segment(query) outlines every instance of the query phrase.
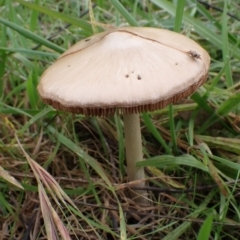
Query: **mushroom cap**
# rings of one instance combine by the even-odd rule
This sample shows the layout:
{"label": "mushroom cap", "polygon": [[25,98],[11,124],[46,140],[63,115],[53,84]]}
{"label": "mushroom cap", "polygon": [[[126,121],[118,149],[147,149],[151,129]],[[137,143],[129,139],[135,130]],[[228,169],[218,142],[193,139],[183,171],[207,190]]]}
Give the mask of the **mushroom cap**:
{"label": "mushroom cap", "polygon": [[116,112],[125,113],[136,113],[144,111],[151,111],[162,108],[192,94],[196,89],[206,81],[210,62],[209,54],[198,44],[192,40],[180,34],[168,30],[152,28],[136,27],[126,27],[100,33],[92,36],[77,43],[71,47],[57,59],[57,61],[46,70],[41,77],[38,87],[39,94],[44,102],[51,105],[55,108],[61,110],[88,115],[102,116],[112,114]]}

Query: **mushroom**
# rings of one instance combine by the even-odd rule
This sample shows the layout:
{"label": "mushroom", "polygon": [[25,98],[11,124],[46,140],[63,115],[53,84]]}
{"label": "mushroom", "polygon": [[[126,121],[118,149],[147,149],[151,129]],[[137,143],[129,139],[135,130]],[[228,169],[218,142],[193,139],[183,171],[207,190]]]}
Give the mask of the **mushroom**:
{"label": "mushroom", "polygon": [[[47,69],[41,77],[38,87],[39,94],[44,102],[60,110],[94,116],[107,116],[116,113],[123,114],[127,170],[129,181],[140,180],[137,186],[142,188],[145,184],[144,179],[144,169],[136,167],[136,162],[143,160],[139,113],[153,111],[164,107],[192,94],[195,90],[205,82],[207,78],[210,61],[209,55],[202,47],[192,40],[180,34],[168,30],[152,28],[136,27],[125,27],[96,34],[75,44],[59,57],[55,63]],[[145,202],[143,195],[145,191],[135,191],[139,195],[137,202]]]}

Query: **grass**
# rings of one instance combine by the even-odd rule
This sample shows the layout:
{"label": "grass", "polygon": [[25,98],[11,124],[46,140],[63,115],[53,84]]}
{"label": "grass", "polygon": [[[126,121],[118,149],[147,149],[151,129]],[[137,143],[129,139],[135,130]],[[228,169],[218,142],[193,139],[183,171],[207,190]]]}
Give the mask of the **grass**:
{"label": "grass", "polygon": [[[211,4],[221,10],[204,5],[194,0],[179,1],[151,0],[140,1],[134,0],[98,0],[94,1],[92,22],[93,28],[88,13],[88,1],[40,1],[0,1],[0,133],[1,163],[0,172],[0,239],[104,239],[162,239],[166,240],[195,239],[239,239],[240,216],[239,205],[240,140],[239,95],[240,58],[239,37],[240,26],[239,17],[240,8],[236,1],[211,0]],[[40,75],[63,51],[76,42],[91,35],[93,31],[100,31],[115,26],[129,25],[136,26],[148,26],[178,31],[200,43],[211,54],[212,62],[207,83],[189,98],[169,108],[161,109],[153,113],[142,113],[141,120],[144,155],[145,160],[140,165],[145,166],[149,185],[148,189],[151,207],[137,206],[129,196],[133,183],[126,184],[123,129],[121,119],[117,116],[106,118],[95,118],[58,112],[42,103],[37,93],[36,88]]]}

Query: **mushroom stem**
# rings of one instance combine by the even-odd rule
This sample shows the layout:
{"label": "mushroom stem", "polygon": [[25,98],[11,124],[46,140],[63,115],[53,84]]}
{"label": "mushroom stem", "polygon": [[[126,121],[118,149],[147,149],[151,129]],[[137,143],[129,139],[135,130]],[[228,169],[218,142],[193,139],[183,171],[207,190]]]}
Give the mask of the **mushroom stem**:
{"label": "mushroom stem", "polygon": [[[127,172],[129,180],[129,181],[133,181],[140,180],[138,184],[134,185],[137,187],[144,187],[145,183],[144,178],[145,180],[144,168],[142,167],[138,167],[137,168],[136,163],[143,160],[142,145],[141,132],[140,125],[139,114],[124,114],[123,117],[124,122],[125,144],[126,153],[127,167]],[[133,194],[136,199],[137,202],[142,203],[147,203],[147,199],[146,198],[147,192],[144,190],[134,190]]]}

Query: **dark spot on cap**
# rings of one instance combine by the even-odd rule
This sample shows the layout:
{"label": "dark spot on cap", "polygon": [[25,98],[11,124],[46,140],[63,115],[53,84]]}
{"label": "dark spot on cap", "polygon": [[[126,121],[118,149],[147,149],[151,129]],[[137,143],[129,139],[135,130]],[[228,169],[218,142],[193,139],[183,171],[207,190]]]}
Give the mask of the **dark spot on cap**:
{"label": "dark spot on cap", "polygon": [[178,65],[178,63],[175,63],[175,65]]}
{"label": "dark spot on cap", "polygon": [[138,80],[141,80],[142,78],[139,74],[137,77]]}
{"label": "dark spot on cap", "polygon": [[125,77],[128,78],[129,76],[130,75],[126,74]]}
{"label": "dark spot on cap", "polygon": [[188,50],[188,53],[192,58],[197,59],[201,59],[201,55],[199,54],[195,51],[190,50],[189,52]]}

